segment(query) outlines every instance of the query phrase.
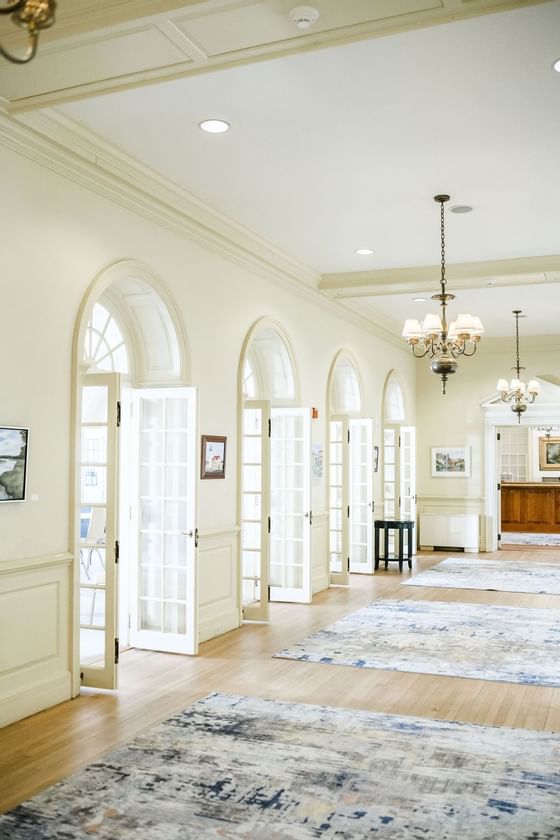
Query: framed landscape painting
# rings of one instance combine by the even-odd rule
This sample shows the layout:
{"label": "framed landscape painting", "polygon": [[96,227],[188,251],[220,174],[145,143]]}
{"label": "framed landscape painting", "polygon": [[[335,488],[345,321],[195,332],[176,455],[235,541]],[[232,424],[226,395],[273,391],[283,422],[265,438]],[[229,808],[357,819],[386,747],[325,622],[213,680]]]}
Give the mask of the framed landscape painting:
{"label": "framed landscape painting", "polygon": [[539,440],[539,470],[544,471],[553,470],[560,471],[560,437],[541,437]]}
{"label": "framed landscape painting", "polygon": [[202,435],[201,458],[201,479],[216,479],[225,478],[226,444],[227,437],[223,436],[218,436]]}
{"label": "framed landscape painting", "polygon": [[24,501],[25,497],[28,453],[28,440],[29,432],[27,428],[22,428],[2,426],[0,430],[0,502],[7,502]]}
{"label": "framed landscape painting", "polygon": [[471,473],[470,447],[466,446],[460,446],[458,447],[432,447],[431,452],[431,473],[432,477],[450,477],[454,478],[469,477]]}

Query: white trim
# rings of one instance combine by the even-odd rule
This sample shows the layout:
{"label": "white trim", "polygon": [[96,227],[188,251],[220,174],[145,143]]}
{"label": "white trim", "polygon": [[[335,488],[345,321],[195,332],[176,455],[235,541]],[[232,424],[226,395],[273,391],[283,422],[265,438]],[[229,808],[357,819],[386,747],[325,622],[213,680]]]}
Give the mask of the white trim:
{"label": "white trim", "polygon": [[59,566],[68,566],[74,563],[74,556],[68,552],[51,555],[44,555],[21,559],[0,561],[0,575],[6,574],[19,573],[40,568],[47,568]]}

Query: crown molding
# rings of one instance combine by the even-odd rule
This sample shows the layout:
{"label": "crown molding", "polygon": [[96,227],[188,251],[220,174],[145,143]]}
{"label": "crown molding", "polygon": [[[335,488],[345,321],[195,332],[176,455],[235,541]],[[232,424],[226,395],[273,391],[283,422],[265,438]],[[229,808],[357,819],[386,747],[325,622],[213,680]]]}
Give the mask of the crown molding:
{"label": "crown molding", "polygon": [[104,141],[96,137],[69,119],[51,111],[35,112],[15,117],[8,113],[6,100],[0,97],[0,142],[6,147],[45,168],[210,251],[223,257],[259,277],[301,296],[330,314],[390,344],[408,356],[408,349],[394,332],[324,294],[319,288],[320,274],[290,257],[270,243],[209,207],[192,195]]}

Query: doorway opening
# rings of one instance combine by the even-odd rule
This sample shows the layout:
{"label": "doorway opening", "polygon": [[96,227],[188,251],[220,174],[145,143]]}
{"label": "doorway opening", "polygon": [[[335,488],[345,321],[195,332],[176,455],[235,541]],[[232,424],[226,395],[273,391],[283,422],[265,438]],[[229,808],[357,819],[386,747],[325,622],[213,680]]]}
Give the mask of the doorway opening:
{"label": "doorway opening", "polygon": [[160,281],[147,267],[132,261],[122,261],[104,270],[91,285],[82,302],[74,337],[75,408],[75,468],[72,498],[73,543],[77,569],[75,636],[75,694],[81,685],[116,689],[119,652],[129,646],[193,653],[197,652],[195,535],[196,497],[196,392],[188,384],[187,346],[174,305]]}
{"label": "doorway opening", "polygon": [[[383,435],[382,458],[383,492],[383,518],[388,519],[401,519],[413,522],[415,528],[417,503],[416,486],[416,428],[406,423],[406,410],[403,390],[395,372],[391,372],[386,379],[383,402]],[[394,553],[394,530],[389,537],[389,551]],[[415,554],[417,540],[413,538],[413,551]]]}

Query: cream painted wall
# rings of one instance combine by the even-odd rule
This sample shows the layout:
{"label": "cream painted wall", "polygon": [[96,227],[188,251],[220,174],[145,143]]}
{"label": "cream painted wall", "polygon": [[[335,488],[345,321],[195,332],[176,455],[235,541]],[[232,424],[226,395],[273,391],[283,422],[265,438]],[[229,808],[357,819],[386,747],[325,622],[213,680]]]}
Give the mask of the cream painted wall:
{"label": "cream painted wall", "polygon": [[[408,354],[338,316],[335,305],[247,269],[8,150],[0,149],[4,206],[11,208],[3,223],[2,271],[0,275],[3,351],[0,355],[0,423],[31,428],[27,502],[0,505],[0,571],[9,590],[17,574],[26,583],[19,589],[23,610],[31,608],[39,576],[71,548],[69,537],[71,439],[72,339],[80,306],[88,287],[106,267],[128,258],[149,266],[166,286],[182,319],[190,353],[191,382],[198,390],[199,434],[225,434],[228,439],[226,480],[198,483],[198,527],[201,533],[199,575],[201,640],[239,624],[237,585],[237,382],[239,358],[245,337],[254,321],[266,315],[278,321],[291,341],[299,375],[302,404],[319,408],[319,419],[313,422],[313,441],[326,443],[327,377],[333,358],[344,347],[357,361],[363,386],[363,413],[375,419],[375,443],[379,443],[383,384],[390,369],[397,369],[408,395],[413,394],[416,365]],[[29,642],[13,647],[20,628],[3,622],[0,653],[11,644],[10,675],[0,672],[0,707],[6,710],[0,725],[17,717],[64,700],[79,689],[73,649],[72,564],[64,565],[56,609],[40,617],[51,637],[61,639],[58,669],[42,684],[28,683]],[[322,480],[313,482],[313,509],[318,514],[327,510],[326,470]],[[314,582],[319,587],[328,579],[314,553]]]}
{"label": "cream painted wall", "polygon": [[[441,394],[440,379],[429,372],[429,363],[425,360],[415,362],[418,368],[416,399],[418,434],[417,462],[419,499],[424,508],[445,496],[447,506],[467,510],[483,506],[485,491],[484,459],[484,410],[480,404],[497,396],[495,386],[498,378],[509,377],[514,355],[512,341],[483,341],[475,357],[460,360],[457,373],[449,380],[446,395]],[[470,478],[431,478],[430,448],[438,445],[469,445],[471,449],[472,473]],[[521,348],[526,379],[548,374],[556,375],[560,365],[560,337],[541,341],[541,349],[536,349],[536,340],[526,340]],[[543,386],[543,399],[527,410],[523,423],[530,424],[546,401],[560,414],[560,402],[550,403],[556,388]],[[515,416],[506,409],[506,414],[515,421]]]}

